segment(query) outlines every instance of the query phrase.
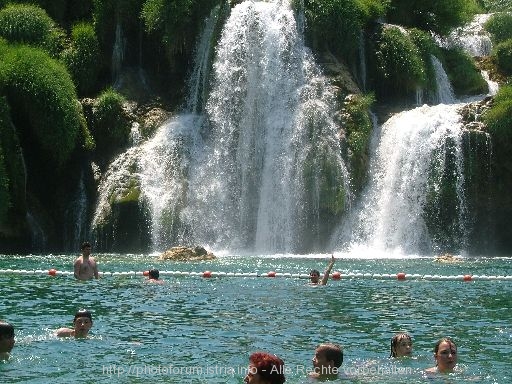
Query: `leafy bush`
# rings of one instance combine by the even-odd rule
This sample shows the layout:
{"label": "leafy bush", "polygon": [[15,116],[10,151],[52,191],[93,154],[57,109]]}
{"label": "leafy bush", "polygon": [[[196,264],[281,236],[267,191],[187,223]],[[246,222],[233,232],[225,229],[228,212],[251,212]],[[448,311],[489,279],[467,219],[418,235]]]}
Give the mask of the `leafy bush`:
{"label": "leafy bush", "polygon": [[489,132],[492,134],[496,141],[500,141],[504,139],[512,144],[512,85],[506,85],[501,87],[494,99],[493,105],[484,115],[484,121],[489,129]]}
{"label": "leafy bush", "polygon": [[94,90],[98,73],[98,68],[97,64],[100,58],[99,45],[93,25],[88,23],[80,23],[72,27],[72,45],[62,53],[62,58],[73,78],[77,87],[79,94],[86,95]]}
{"label": "leafy bush", "polygon": [[500,43],[506,41],[504,40],[512,39],[512,14],[506,13],[497,13],[490,17],[488,21],[485,24],[485,28],[492,36],[494,43]]}
{"label": "leafy bush", "polygon": [[40,148],[47,153],[49,159],[60,165],[68,158],[75,146],[76,140],[84,120],[81,112],[81,108],[76,96],[74,85],[69,74],[62,64],[52,59],[44,52],[39,49],[26,46],[8,48],[0,64],[0,87],[5,90],[12,111],[12,115],[25,122],[22,134],[27,137],[35,138]]}
{"label": "leafy bush", "polygon": [[426,72],[425,65],[421,57],[421,53],[407,33],[402,32],[399,28],[392,26],[386,26],[382,31],[380,38],[377,44],[376,54],[378,83],[376,86],[378,91],[381,96],[394,96],[407,95],[415,92],[419,87],[423,87],[426,83]]}
{"label": "leafy bush", "polygon": [[484,11],[488,13],[493,12],[501,12],[512,11],[512,2],[509,1],[511,0],[478,0],[479,5],[483,8]]}
{"label": "leafy bush", "polygon": [[496,58],[497,65],[501,71],[508,75],[512,75],[512,38],[506,41],[499,44],[495,48],[495,53],[493,54]]}
{"label": "leafy bush", "polygon": [[464,50],[457,48],[448,50],[445,49],[441,50],[444,67],[447,73],[456,95],[469,95],[484,94],[488,92],[488,85],[475,65],[474,61]]}
{"label": "leafy bush", "polygon": [[100,151],[109,150],[113,148],[118,148],[126,144],[128,141],[130,130],[129,123],[125,116],[123,109],[124,97],[112,89],[106,89],[98,98],[95,103],[93,110],[93,133],[96,139],[97,146]]}
{"label": "leafy bush", "polygon": [[363,1],[351,0],[304,0],[304,11],[306,19],[307,37],[314,49],[329,49],[334,53],[343,56],[343,59],[348,61],[352,58],[357,57],[357,52],[361,43],[361,31],[366,22],[373,18],[376,18],[385,13],[385,6],[383,2],[376,0],[367,0]]}
{"label": "leafy bush", "polygon": [[0,35],[10,42],[17,43],[22,43],[36,46],[44,49],[54,57],[56,57],[62,49],[65,35],[63,31],[56,26],[54,22],[47,14],[44,10],[37,6],[26,4],[11,4],[0,10]]}
{"label": "leafy bush", "polygon": [[391,22],[410,27],[416,27],[428,31],[432,31],[442,35],[446,34],[453,28],[462,25],[471,20],[474,14],[478,12],[479,8],[474,0],[439,0],[435,1],[415,0],[391,0],[390,8],[386,18]]}

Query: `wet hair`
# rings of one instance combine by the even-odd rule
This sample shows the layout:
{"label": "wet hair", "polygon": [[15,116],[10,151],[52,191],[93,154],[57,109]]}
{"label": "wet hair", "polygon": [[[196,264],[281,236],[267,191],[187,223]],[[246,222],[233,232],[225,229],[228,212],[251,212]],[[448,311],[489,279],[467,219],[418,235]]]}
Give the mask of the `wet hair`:
{"label": "wet hair", "polygon": [[332,361],[336,367],[340,367],[343,362],[343,349],[340,345],[331,343],[325,343],[318,345],[316,349],[321,353],[325,355],[327,361]]}
{"label": "wet hair", "polygon": [[451,345],[453,345],[457,350],[457,347],[454,341],[449,337],[444,337],[437,341],[434,347],[434,354],[437,355],[439,348],[439,347],[443,342],[447,342]]}
{"label": "wet hair", "polygon": [[152,269],[148,271],[149,278],[154,279],[158,279],[159,277],[159,270],[155,269]]}
{"label": "wet hair", "polygon": [[85,248],[91,248],[91,244],[88,242],[84,242],[83,244],[82,242],[81,249],[82,251]]}
{"label": "wet hair", "polygon": [[397,347],[399,343],[400,342],[404,339],[412,343],[412,338],[409,334],[404,332],[401,332],[394,335],[391,340],[390,357],[397,357],[396,350]]}
{"label": "wet hair", "polygon": [[73,323],[75,323],[76,319],[82,317],[86,317],[90,319],[92,324],[92,313],[85,309],[80,309],[75,313]]}
{"label": "wet hair", "polygon": [[314,274],[318,275],[319,276],[320,276],[320,272],[318,270],[314,269],[310,271],[310,276]]}
{"label": "wet hair", "polygon": [[263,352],[255,352],[250,355],[249,360],[252,365],[257,369],[257,373],[265,380],[272,384],[283,384],[286,380],[284,374],[284,361],[275,355],[269,353]]}
{"label": "wet hair", "polygon": [[3,321],[0,320],[0,338],[10,338],[14,337],[14,328],[10,323]]}

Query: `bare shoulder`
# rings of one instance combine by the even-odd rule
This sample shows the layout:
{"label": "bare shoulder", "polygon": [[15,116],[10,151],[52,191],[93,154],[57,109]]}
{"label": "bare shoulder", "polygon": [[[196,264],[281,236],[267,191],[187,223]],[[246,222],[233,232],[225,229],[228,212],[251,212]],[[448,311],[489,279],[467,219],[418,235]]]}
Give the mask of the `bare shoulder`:
{"label": "bare shoulder", "polygon": [[64,328],[59,328],[55,333],[56,336],[59,337],[69,337],[73,336],[74,332],[74,329],[63,327]]}

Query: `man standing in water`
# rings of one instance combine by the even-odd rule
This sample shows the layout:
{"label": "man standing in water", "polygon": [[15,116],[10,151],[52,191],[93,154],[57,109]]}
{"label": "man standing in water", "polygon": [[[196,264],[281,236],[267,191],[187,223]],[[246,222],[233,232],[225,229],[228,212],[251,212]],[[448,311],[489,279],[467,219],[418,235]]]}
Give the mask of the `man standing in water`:
{"label": "man standing in water", "polygon": [[94,278],[98,279],[98,269],[97,264],[94,258],[90,256],[91,252],[91,244],[88,242],[84,242],[81,247],[82,255],[75,260],[74,267],[74,275],[76,279],[83,280],[89,280]]}

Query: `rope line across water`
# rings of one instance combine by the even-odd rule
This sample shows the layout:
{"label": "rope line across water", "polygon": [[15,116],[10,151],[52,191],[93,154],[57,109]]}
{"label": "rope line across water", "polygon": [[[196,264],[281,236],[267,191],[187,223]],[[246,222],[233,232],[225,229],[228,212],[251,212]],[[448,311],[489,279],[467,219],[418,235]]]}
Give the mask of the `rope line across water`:
{"label": "rope line across water", "polygon": [[[377,279],[382,280],[386,279],[405,280],[449,280],[453,281],[460,280],[464,281],[485,280],[512,280],[512,276],[496,275],[454,275],[408,274],[401,272],[394,274],[362,273],[354,273],[350,272],[346,273],[334,272],[330,276],[333,280],[354,279]],[[198,272],[176,271],[160,271],[160,276],[193,276],[206,278],[219,277],[247,277],[290,278],[309,279],[309,274],[285,273],[270,271],[266,273],[251,272],[247,273],[233,272],[216,272],[210,271]],[[55,276],[59,275],[66,276],[73,276],[73,272],[69,271],[59,271],[53,268],[49,270],[44,270],[38,269],[34,270],[16,269],[0,269],[0,274],[46,275]],[[121,272],[99,272],[100,277],[121,276],[147,276],[149,271],[125,271]]]}

